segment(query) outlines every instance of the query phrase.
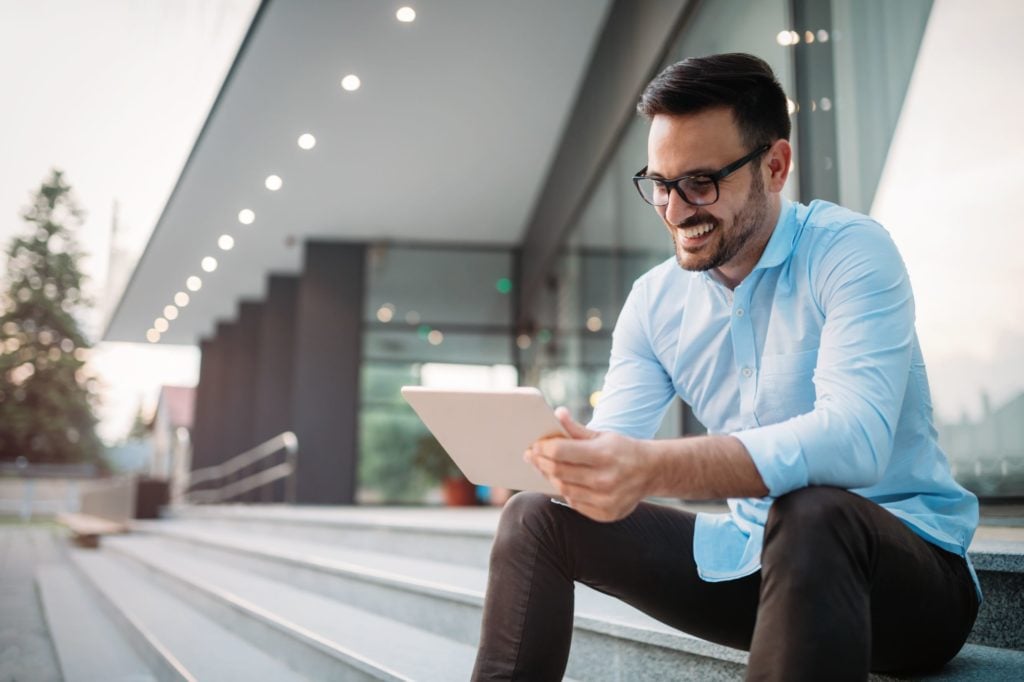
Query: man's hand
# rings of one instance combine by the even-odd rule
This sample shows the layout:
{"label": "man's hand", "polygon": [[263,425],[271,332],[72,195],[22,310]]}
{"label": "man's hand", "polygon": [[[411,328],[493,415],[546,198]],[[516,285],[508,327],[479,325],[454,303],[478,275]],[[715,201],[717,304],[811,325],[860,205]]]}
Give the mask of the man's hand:
{"label": "man's hand", "polygon": [[629,515],[643,498],[650,494],[653,464],[641,441],[610,432],[595,432],[573,420],[566,408],[560,406],[555,413],[570,437],[553,437],[537,441],[524,453],[524,459],[534,465],[554,486],[572,508],[597,521],[608,522],[619,520]]}

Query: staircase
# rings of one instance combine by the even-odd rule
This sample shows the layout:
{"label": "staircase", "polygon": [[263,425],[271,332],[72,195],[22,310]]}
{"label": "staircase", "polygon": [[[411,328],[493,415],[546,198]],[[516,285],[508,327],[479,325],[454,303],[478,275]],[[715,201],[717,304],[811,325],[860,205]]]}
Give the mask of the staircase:
{"label": "staircase", "polygon": [[[173,508],[168,519],[137,523],[131,535],[104,538],[99,550],[70,549],[68,565],[42,567],[36,575],[40,596],[65,680],[465,680],[471,671],[479,629],[488,555],[499,512],[492,509],[399,509],[208,506]],[[575,629],[567,674],[571,680],[742,680],[747,654],[682,634],[603,594],[578,585]],[[971,550],[987,596],[971,641],[952,663],[929,680],[1024,680],[1024,542],[1001,538],[979,539]]]}

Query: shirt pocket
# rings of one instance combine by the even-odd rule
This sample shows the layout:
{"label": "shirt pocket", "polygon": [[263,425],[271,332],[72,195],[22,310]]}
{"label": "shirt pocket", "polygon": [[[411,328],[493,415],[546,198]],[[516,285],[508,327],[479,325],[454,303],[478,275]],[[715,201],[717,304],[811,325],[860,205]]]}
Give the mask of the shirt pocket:
{"label": "shirt pocket", "polygon": [[814,372],[817,363],[818,349],[813,349],[793,353],[762,355],[754,404],[755,417],[760,425],[777,423],[813,410],[815,401]]}

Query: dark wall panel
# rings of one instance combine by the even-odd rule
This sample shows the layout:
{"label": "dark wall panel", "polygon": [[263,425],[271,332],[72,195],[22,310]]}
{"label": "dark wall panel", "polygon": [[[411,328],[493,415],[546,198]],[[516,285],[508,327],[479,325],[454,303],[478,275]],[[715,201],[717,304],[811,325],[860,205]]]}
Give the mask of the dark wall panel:
{"label": "dark wall panel", "polygon": [[297,501],[302,504],[351,504],[355,502],[359,400],[359,372],[361,357],[365,248],[362,244],[311,242],[306,244],[304,271],[299,281],[294,355],[293,420],[299,443],[299,465]]}
{"label": "dark wall panel", "polygon": [[[286,431],[295,429],[292,406],[292,396],[299,278],[280,275],[272,275],[269,279],[259,327],[259,357],[255,368],[253,441],[261,443]],[[260,494],[260,500],[266,502],[284,502],[284,480],[268,485]],[[274,458],[273,464],[284,458],[279,455]]]}

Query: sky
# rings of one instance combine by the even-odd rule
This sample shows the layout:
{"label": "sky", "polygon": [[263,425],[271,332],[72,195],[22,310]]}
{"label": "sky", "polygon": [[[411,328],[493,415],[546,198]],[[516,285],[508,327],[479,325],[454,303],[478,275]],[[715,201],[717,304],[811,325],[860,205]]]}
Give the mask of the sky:
{"label": "sky", "polygon": [[[108,290],[111,226],[116,201],[119,230],[116,245],[131,268],[147,242],[219,90],[258,5],[259,0],[0,0],[0,140],[0,246],[24,229],[19,214],[52,167],[62,169],[87,217],[77,236],[87,256],[81,266],[91,280],[89,292],[99,305],[82,323],[94,342],[101,335],[106,317],[120,292]],[[101,385],[100,436],[109,443],[125,436],[139,407],[153,409],[160,384],[193,385],[197,382],[199,354],[195,347],[157,347],[120,343],[98,343],[88,363]]]}

